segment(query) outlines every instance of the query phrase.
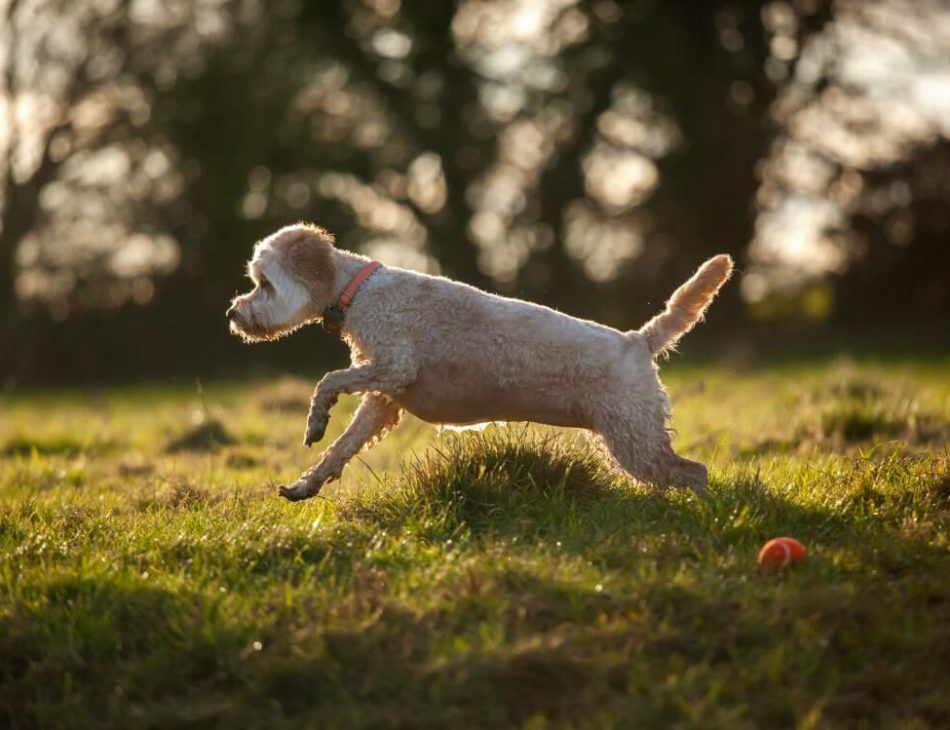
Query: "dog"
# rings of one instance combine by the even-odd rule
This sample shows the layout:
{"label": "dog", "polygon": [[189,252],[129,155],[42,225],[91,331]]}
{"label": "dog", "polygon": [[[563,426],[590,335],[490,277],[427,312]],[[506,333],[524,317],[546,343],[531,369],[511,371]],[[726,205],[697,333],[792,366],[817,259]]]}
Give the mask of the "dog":
{"label": "dog", "polygon": [[321,460],[291,485],[278,487],[280,495],[294,502],[315,496],[325,484],[340,477],[348,461],[362,449],[375,443],[397,424],[404,410],[435,424],[466,425],[489,421],[526,421],[589,430],[618,468],[640,481],[660,487],[687,487],[704,494],[708,484],[707,466],[674,453],[667,428],[672,406],[658,376],[656,358],[671,351],[681,337],[695,326],[733,270],[733,259],[723,253],[708,260],[671,296],[664,311],[638,330],[624,332],[526,301],[498,296],[452,280],[388,266],[335,247],[332,235],[316,225],[300,224],[285,227],[256,244],[247,270],[255,289],[234,299],[226,313],[231,331],[248,342],[273,340],[315,321],[340,334],[351,349],[352,366],[325,374],[313,392],[304,441],[306,448],[323,439],[331,409],[341,393],[363,393],[362,400],[346,430],[323,454]]}

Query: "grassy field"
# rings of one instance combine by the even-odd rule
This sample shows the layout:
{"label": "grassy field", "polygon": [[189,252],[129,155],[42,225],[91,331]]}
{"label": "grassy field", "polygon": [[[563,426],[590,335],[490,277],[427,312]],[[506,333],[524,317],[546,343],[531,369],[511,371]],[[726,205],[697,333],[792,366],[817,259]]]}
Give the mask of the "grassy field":
{"label": "grassy field", "polygon": [[[297,380],[5,395],[0,406],[0,728],[262,727],[769,727],[949,727],[950,713],[950,359],[793,362],[742,370],[675,363],[664,370],[675,407],[676,448],[711,465],[711,498],[653,492],[606,472],[578,434],[515,427],[442,434],[410,418],[315,500],[291,505],[275,497],[276,484],[292,479],[318,455],[300,447],[311,384]],[[784,533],[799,537],[811,551],[804,565],[780,575],[761,575],[754,559],[764,540]],[[339,433],[355,400],[338,405],[328,438]]]}

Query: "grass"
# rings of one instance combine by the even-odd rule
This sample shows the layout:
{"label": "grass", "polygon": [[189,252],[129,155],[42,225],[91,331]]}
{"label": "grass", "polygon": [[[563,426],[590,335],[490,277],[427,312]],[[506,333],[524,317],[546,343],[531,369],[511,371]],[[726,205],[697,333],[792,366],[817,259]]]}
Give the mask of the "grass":
{"label": "grass", "polygon": [[[299,446],[311,384],[293,380],[180,388],[147,387],[6,395],[0,407],[0,728],[415,727],[947,727],[950,719],[950,360],[925,363],[789,363],[739,373],[715,366],[666,368],[676,412],[676,448],[711,465],[711,498],[653,492],[609,473],[577,434],[517,426],[443,435],[411,418],[324,491],[323,498],[293,505],[275,498],[275,485],[292,478],[316,456]],[[810,558],[797,569],[773,576],[759,573],[754,557],[766,538],[789,533],[808,545]],[[338,435],[355,400],[339,405],[328,438]]]}

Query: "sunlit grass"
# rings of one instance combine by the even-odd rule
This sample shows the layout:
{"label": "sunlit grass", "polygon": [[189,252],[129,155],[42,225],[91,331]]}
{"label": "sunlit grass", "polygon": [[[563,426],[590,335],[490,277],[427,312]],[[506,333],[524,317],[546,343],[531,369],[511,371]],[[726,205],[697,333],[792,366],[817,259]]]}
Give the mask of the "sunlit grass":
{"label": "sunlit grass", "polygon": [[[319,455],[300,446],[311,384],[296,380],[5,396],[0,437],[0,727],[482,726],[711,727],[941,726],[950,722],[946,668],[950,662],[950,366],[786,365],[741,374],[719,367],[667,369],[680,450],[711,465],[710,498],[653,492],[609,472],[579,434],[518,426],[444,435],[410,418],[315,500],[291,505],[276,498],[274,485],[293,477]],[[791,533],[806,544],[811,556],[799,569],[776,577],[759,574],[754,558],[765,538]],[[355,401],[347,398],[335,412],[328,439],[338,435]]]}

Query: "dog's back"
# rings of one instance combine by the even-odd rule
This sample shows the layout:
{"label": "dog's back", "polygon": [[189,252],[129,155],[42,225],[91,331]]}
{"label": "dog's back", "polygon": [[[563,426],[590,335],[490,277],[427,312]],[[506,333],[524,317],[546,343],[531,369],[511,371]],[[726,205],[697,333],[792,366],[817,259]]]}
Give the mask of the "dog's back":
{"label": "dog's back", "polygon": [[[379,314],[383,302],[377,337],[406,339],[418,368],[416,380],[398,400],[409,410],[425,420],[447,423],[470,423],[491,420],[534,421],[556,425],[582,427],[589,425],[585,401],[593,383],[615,381],[629,374],[633,361],[641,360],[640,369],[650,368],[650,355],[638,334],[633,336],[595,322],[576,318],[541,305],[491,294],[452,280],[396,269],[386,269],[374,282],[365,299]],[[363,331],[365,313],[355,308],[352,312],[354,330]]]}

